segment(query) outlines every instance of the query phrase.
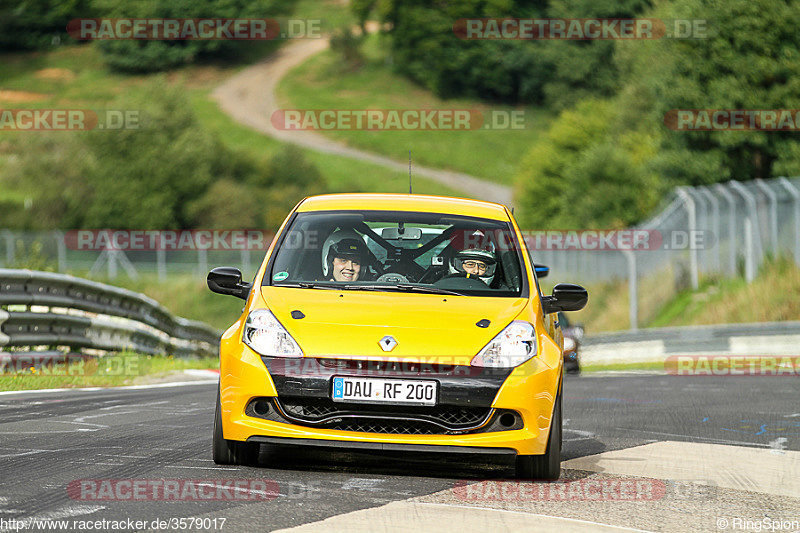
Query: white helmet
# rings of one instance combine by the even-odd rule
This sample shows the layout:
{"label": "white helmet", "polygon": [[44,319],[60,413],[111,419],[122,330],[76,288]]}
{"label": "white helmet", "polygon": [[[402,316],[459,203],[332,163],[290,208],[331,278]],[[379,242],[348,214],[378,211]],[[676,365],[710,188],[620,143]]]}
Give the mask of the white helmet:
{"label": "white helmet", "polygon": [[332,261],[333,257],[330,256],[331,248],[334,245],[345,239],[349,241],[355,240],[361,243],[360,249],[355,252],[366,260],[366,246],[364,243],[363,237],[354,230],[350,229],[340,229],[333,232],[325,241],[323,245],[321,257],[323,276],[327,277],[332,275]]}
{"label": "white helmet", "polygon": [[451,274],[465,274],[466,272],[463,263],[470,260],[479,261],[486,265],[486,271],[481,275],[477,276],[489,286],[493,280],[496,270],[497,263],[496,256],[494,252],[494,246],[490,244],[489,249],[485,248],[465,248],[454,254],[450,261],[449,270]]}

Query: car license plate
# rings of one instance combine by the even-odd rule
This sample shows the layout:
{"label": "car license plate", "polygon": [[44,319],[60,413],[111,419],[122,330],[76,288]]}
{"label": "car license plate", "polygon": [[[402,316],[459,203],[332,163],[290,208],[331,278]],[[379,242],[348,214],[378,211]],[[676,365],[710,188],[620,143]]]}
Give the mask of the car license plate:
{"label": "car license plate", "polygon": [[333,381],[332,400],[342,402],[349,401],[353,402],[370,403],[404,404],[409,405],[436,405],[437,391],[438,382],[431,380],[415,380],[353,377],[345,376],[334,376]]}

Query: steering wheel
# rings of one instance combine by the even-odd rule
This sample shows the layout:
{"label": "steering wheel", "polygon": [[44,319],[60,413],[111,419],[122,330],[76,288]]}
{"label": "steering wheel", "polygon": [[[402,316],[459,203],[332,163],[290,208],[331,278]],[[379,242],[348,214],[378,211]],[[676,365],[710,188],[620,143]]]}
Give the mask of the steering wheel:
{"label": "steering wheel", "polygon": [[386,273],[377,278],[377,282],[396,283],[408,283],[409,281],[407,277],[401,274],[397,273],[389,272],[391,273]]}
{"label": "steering wheel", "polygon": [[472,290],[485,290],[489,289],[488,285],[482,280],[479,277],[470,275],[468,278],[466,273],[457,273],[448,275],[435,282],[433,285],[440,288],[455,290],[463,289]]}

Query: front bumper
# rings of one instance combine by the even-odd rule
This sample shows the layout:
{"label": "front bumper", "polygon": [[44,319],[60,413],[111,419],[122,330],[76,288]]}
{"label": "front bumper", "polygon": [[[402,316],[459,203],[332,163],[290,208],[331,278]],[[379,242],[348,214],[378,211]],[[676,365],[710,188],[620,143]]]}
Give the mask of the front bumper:
{"label": "front bumper", "polygon": [[[353,447],[412,449],[450,451],[451,446],[463,449],[479,448],[489,453],[544,454],[561,373],[560,356],[537,357],[514,369],[500,371],[463,366],[412,368],[404,368],[402,374],[391,374],[391,369],[355,367],[351,360],[328,368],[315,358],[307,357],[299,359],[262,358],[237,341],[229,350],[223,341],[221,368],[221,397],[224,438],[231,440],[261,442],[283,442],[274,439],[299,439],[296,444],[308,444],[309,439],[323,446],[339,445]],[[297,398],[327,400],[330,396],[330,383],[334,375],[355,375],[436,379],[439,383],[439,397],[437,405],[477,409],[484,408],[493,415],[511,410],[519,415],[519,423],[509,428],[499,428],[489,431],[485,425],[476,430],[447,432],[436,434],[407,434],[336,429],[336,425],[318,425],[290,421],[283,412],[275,416],[260,416],[252,411],[252,401],[265,398],[278,403]]]}

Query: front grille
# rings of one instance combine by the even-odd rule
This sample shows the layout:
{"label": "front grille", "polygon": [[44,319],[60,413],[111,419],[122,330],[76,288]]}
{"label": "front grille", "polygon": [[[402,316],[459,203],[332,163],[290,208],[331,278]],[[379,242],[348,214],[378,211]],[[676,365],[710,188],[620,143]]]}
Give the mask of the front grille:
{"label": "front grille", "polygon": [[328,399],[310,398],[284,398],[279,401],[279,406],[286,414],[303,422],[318,423],[334,418],[347,417],[381,417],[410,419],[425,423],[426,426],[437,425],[446,430],[455,430],[473,428],[479,425],[487,419],[492,410],[492,408],[451,406],[442,405],[436,406],[400,406],[338,403]]}
{"label": "front grille", "polygon": [[384,361],[349,359],[317,358],[319,365],[325,368],[340,370],[353,370],[361,372],[378,372],[385,375],[395,373],[399,375],[408,374],[449,374],[464,375],[476,370],[473,367],[442,363],[423,363],[411,361]]}
{"label": "front grille", "polygon": [[434,406],[400,406],[346,403],[337,403],[329,399],[292,397],[286,398],[267,397],[251,399],[245,410],[245,415],[273,421],[318,428],[346,431],[404,435],[439,435],[502,431],[522,429],[523,421],[519,413],[508,409],[476,408],[444,405]]}
{"label": "front grille", "polygon": [[440,434],[444,433],[431,424],[408,420],[384,420],[374,419],[352,420],[346,419],[339,422],[326,426],[326,428],[344,431],[365,432],[391,434],[424,435]]}
{"label": "front grille", "polygon": [[285,412],[295,417],[308,421],[313,421],[322,419],[336,414],[338,410],[337,406],[331,402],[327,404],[321,401],[303,402],[292,401],[288,402],[284,401],[281,404]]}

